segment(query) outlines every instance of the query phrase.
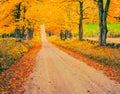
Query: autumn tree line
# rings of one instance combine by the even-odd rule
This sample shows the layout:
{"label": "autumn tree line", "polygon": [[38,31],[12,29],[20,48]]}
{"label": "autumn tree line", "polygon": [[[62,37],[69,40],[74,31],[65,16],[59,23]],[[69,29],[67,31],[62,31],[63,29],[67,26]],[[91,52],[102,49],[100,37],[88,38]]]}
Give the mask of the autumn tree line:
{"label": "autumn tree line", "polygon": [[[83,35],[84,31],[83,26],[85,20],[87,24],[88,23],[91,21],[93,21],[90,23],[99,23],[99,33],[100,31],[99,38],[99,45],[102,46],[106,45],[107,33],[108,33],[107,22],[108,17],[111,16],[112,19],[116,19],[119,23],[120,19],[120,16],[118,15],[115,16],[108,15],[110,6],[115,7],[120,7],[118,6],[113,5],[110,3],[115,3],[120,2],[116,0],[110,1],[112,0],[56,0],[52,1],[46,0],[35,0],[31,1],[27,0],[17,0],[19,1],[11,0],[2,0],[4,1],[0,1],[0,6],[1,6],[7,2],[12,1],[10,2],[15,2],[15,4],[11,9],[10,14],[6,15],[2,18],[6,19],[8,18],[12,19],[7,23],[4,22],[4,27],[11,27],[7,24],[11,23],[10,24],[15,26],[13,32],[12,32],[9,34],[3,34],[2,37],[11,37],[26,39],[31,39],[33,38],[33,34],[35,30],[34,27],[35,24],[38,24],[40,27],[40,24],[45,23],[48,31],[49,29],[49,28],[59,28],[59,30],[56,29],[55,34],[58,30],[61,40],[65,40],[67,38],[71,38],[73,37],[72,32],[74,27],[77,27],[78,29],[79,41],[83,40]],[[95,11],[90,13],[95,16],[95,18],[90,16],[90,15],[88,12],[92,11],[90,10]],[[51,34],[51,32],[47,32],[50,36]],[[0,19],[0,23],[3,20],[3,19]],[[53,31],[50,29],[52,32],[52,33],[54,33],[54,29]],[[94,5],[95,5],[97,9],[95,9]],[[98,10],[97,13],[96,12],[95,14],[96,10]],[[63,27],[65,27],[64,31],[63,28]],[[6,11],[8,9],[7,7]],[[0,12],[1,14],[1,10]],[[67,27],[66,25],[67,23]]]}
{"label": "autumn tree line", "polygon": [[[110,2],[112,0],[106,0],[105,4],[105,8],[104,5],[104,0],[95,0],[93,1],[97,2],[98,6],[99,18],[99,22],[100,32],[99,45],[102,46],[106,45],[106,40],[108,31],[107,24],[107,19],[108,13]],[[79,30],[79,39],[82,40],[83,38],[83,33],[82,35],[83,31],[83,25],[82,27],[83,16],[83,5],[84,1],[82,0],[83,1],[79,1],[80,7],[80,15]]]}
{"label": "autumn tree line", "polygon": [[[10,37],[22,39],[26,39],[31,40],[33,38],[34,28],[32,25],[33,25],[25,16],[25,14],[27,10],[26,6],[22,5],[22,2],[19,2],[19,3],[15,5],[14,9],[12,11],[13,20],[12,20],[14,24],[15,22],[15,30],[14,28],[13,32],[9,33],[10,34],[4,33],[2,34],[2,38],[6,38]],[[5,27],[9,27],[9,25],[4,25]]]}
{"label": "autumn tree line", "polygon": [[[75,2],[79,3],[79,8],[78,12],[79,18],[78,24],[79,32],[78,30],[79,40],[82,41],[83,39],[83,32],[84,34],[83,25],[83,21],[86,20],[92,19],[92,18],[89,17],[89,18],[86,16],[90,15],[86,13],[86,9],[87,11],[88,9],[93,7],[94,6],[90,6],[90,4],[89,5],[88,7],[87,5],[85,6],[86,3],[91,3],[90,1],[91,1],[95,2],[93,3],[96,4],[98,11],[98,18],[97,18],[99,25],[99,33],[100,31],[99,38],[99,44],[100,46],[104,46],[106,45],[106,41],[108,32],[107,21],[108,16],[111,16],[111,18],[116,19],[119,23],[119,19],[120,17],[118,16],[117,15],[112,17],[111,15],[108,15],[109,10],[111,1],[112,3],[115,2],[119,2],[114,0],[113,2],[110,0],[67,0],[63,2],[70,2],[75,3]],[[60,39],[63,40],[67,39],[66,38],[65,35],[66,37],[66,31],[65,29],[63,33],[62,31],[64,30],[60,30],[59,35],[60,35]],[[68,20],[71,20],[70,16],[70,12],[69,14],[70,9],[69,10],[69,11],[67,11],[66,11],[68,15],[66,16],[70,19]],[[113,8],[113,12],[115,11]],[[95,21],[97,19],[93,19]],[[67,8],[68,9],[69,5]],[[118,7],[120,6],[115,6]],[[71,9],[72,12],[72,7]],[[95,10],[97,9],[92,9]],[[71,30],[66,30],[69,31]],[[94,13],[93,14],[94,16]]]}
{"label": "autumn tree line", "polygon": [[[95,1],[98,7],[99,17],[99,26],[100,30],[99,41],[99,45],[102,46],[106,45],[107,33],[108,33],[107,22],[107,18],[110,4],[111,0],[106,0],[106,2],[103,0],[94,0],[94,3]],[[84,16],[84,8],[83,10],[84,4],[86,1],[88,2],[90,1],[85,0],[76,0],[76,2],[79,2],[79,25],[78,23],[79,27],[78,25],[79,29],[79,39],[80,41],[83,40],[83,20],[85,19]],[[60,32],[60,36],[61,40],[63,35],[64,38],[64,36],[63,32]]]}

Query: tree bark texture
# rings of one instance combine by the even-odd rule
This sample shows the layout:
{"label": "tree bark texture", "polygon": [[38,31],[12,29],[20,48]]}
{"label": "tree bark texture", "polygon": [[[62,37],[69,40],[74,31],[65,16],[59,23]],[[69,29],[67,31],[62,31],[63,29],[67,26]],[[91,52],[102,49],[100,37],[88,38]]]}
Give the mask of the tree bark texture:
{"label": "tree bark texture", "polygon": [[79,40],[82,40],[83,38],[83,2],[79,1],[80,7],[80,13],[79,26]]}
{"label": "tree bark texture", "polygon": [[108,32],[107,25],[107,19],[106,21],[107,17],[108,11],[109,10],[110,0],[107,0],[106,3],[105,7],[104,9],[103,0],[99,0],[98,2],[99,16],[99,22],[100,32],[100,36],[99,45],[102,46],[106,45],[107,33]]}

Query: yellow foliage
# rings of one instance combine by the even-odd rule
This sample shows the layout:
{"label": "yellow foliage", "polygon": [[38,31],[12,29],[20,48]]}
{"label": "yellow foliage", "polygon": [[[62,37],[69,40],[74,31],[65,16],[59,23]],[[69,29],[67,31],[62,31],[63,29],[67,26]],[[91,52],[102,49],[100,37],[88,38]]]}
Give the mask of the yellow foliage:
{"label": "yellow foliage", "polygon": [[22,45],[18,46],[16,46],[11,49],[8,51],[8,55],[12,56],[12,58],[13,56],[15,60],[21,57],[24,53],[28,51],[28,48]]}
{"label": "yellow foliage", "polygon": [[[27,20],[34,25],[39,24],[45,23],[47,29],[52,28],[50,27],[59,28],[54,31],[54,32],[59,33],[57,32],[61,29],[71,29],[74,31],[76,31],[78,27],[79,21],[79,15],[80,13],[79,6],[80,8],[78,0],[65,0],[67,1],[61,0],[46,0],[42,1],[38,0],[31,0],[33,1],[27,0],[10,0],[5,2],[1,4],[0,5],[0,28],[1,28],[7,31],[7,32],[11,32],[14,28],[13,27],[17,24],[21,25],[20,26],[24,25],[28,26],[28,24]],[[98,23],[99,20],[98,15],[98,11],[97,4],[93,2],[95,1],[93,0],[81,0],[79,1],[83,2],[84,18],[86,19],[82,22],[85,23]],[[112,0],[110,6],[110,8],[108,20],[110,22],[118,22],[113,17],[117,16],[118,18],[120,13],[119,9],[120,10],[119,4],[120,4],[118,0]],[[20,2],[22,2],[21,13],[21,15],[20,22],[15,24],[13,14],[13,10],[15,9],[15,5],[19,3]],[[27,12],[24,14],[23,8],[25,5]],[[24,20],[22,20],[22,19],[24,15],[26,19]],[[9,25],[9,27],[5,27],[4,25]],[[112,14],[112,18],[111,16]]]}

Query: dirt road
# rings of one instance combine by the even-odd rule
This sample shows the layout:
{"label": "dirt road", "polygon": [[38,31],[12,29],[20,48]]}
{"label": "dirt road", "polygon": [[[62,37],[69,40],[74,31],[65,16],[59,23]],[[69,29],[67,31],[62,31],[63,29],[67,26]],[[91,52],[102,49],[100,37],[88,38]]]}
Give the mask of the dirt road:
{"label": "dirt road", "polygon": [[111,80],[104,75],[102,71],[95,70],[95,69],[87,65],[83,62],[76,59],[62,51],[57,48],[48,42],[45,35],[44,29],[42,29],[42,47],[38,54],[37,58],[36,59],[36,65],[34,66],[34,70],[32,74],[30,76],[25,86],[25,90],[24,94],[120,94],[120,84],[112,80]]}

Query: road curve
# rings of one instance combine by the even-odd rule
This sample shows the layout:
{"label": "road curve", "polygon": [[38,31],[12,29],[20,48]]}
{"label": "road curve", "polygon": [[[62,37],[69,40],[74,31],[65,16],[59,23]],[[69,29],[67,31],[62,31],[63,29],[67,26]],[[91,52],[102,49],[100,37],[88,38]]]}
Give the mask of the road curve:
{"label": "road curve", "polygon": [[24,94],[120,94],[120,83],[113,81],[106,77],[102,71],[96,70],[93,68],[87,65],[83,62],[76,59],[64,52],[60,50],[46,40],[45,29],[41,30],[42,40],[42,47],[38,54],[36,58],[36,64],[34,67],[33,73],[32,73],[28,79],[28,80],[25,85],[25,90]]}

